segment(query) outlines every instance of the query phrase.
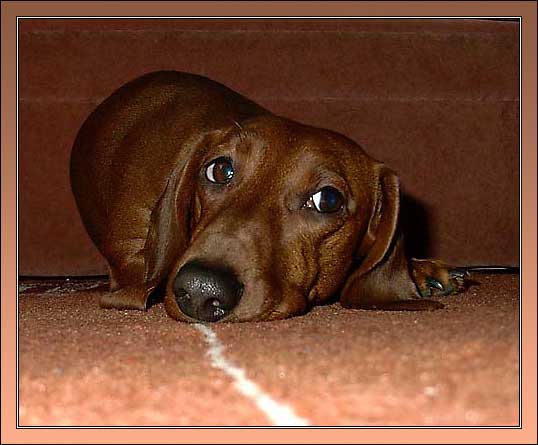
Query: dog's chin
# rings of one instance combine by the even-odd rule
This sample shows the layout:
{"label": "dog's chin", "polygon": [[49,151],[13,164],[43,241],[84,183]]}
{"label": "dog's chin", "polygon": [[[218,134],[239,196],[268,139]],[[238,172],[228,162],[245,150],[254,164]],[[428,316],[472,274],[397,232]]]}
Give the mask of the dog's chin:
{"label": "dog's chin", "polygon": [[308,308],[308,301],[304,298],[286,299],[280,301],[269,298],[264,299],[262,305],[256,310],[247,310],[253,306],[249,303],[247,295],[243,303],[243,307],[238,306],[231,314],[218,321],[219,323],[234,322],[260,322],[281,320],[296,316],[300,316],[307,312]]}
{"label": "dog's chin", "polygon": [[250,306],[247,299],[243,306],[239,306],[227,316],[217,321],[219,323],[238,323],[253,322],[273,320],[285,318],[290,315],[281,314],[283,315],[281,317],[271,318],[275,312],[276,302],[269,300],[264,300],[262,305],[254,310],[248,310]]}
{"label": "dog's chin", "polygon": [[240,315],[233,313],[219,321],[220,322],[244,323],[245,322],[258,322],[278,320],[289,318],[291,314],[282,313],[275,310],[275,302],[270,302],[265,306],[264,306],[263,310],[257,313],[248,314],[244,314]]}
{"label": "dog's chin", "polygon": [[[297,315],[302,315],[300,314],[294,314],[282,312],[274,308],[274,304],[265,310],[259,313],[238,315],[233,312],[227,316],[215,321],[208,321],[195,319],[181,312],[173,302],[166,302],[170,299],[165,299],[165,307],[168,315],[176,321],[190,323],[234,323],[257,322],[282,320]],[[169,309],[170,304],[174,306]]]}
{"label": "dog's chin", "polygon": [[271,310],[264,313],[248,315],[239,317],[238,315],[233,313],[218,320],[213,321],[199,320],[191,317],[183,313],[176,308],[170,310],[166,309],[169,316],[173,319],[179,322],[194,323],[208,323],[212,324],[219,323],[238,323],[279,320],[287,318],[291,316],[290,314],[286,314]]}

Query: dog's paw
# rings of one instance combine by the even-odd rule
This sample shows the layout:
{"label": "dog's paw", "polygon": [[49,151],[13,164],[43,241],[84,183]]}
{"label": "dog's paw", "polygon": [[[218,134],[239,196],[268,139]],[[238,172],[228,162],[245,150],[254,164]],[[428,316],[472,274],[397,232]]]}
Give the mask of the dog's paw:
{"label": "dog's paw", "polygon": [[465,270],[451,267],[437,260],[427,260],[411,259],[411,265],[413,278],[419,292],[424,299],[433,296],[445,296],[458,293],[464,291],[467,285],[467,280],[471,275]]}
{"label": "dog's paw", "polygon": [[141,310],[143,311],[147,309],[147,303],[149,291],[144,286],[133,286],[119,289],[112,292],[108,292],[102,295],[99,302],[100,307],[108,309],[133,310]]}

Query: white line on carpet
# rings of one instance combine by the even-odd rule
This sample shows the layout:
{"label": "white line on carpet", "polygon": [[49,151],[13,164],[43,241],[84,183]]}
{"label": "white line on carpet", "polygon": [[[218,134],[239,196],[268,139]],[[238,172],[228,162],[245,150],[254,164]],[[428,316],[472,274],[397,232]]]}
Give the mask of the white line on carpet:
{"label": "white line on carpet", "polygon": [[237,390],[245,396],[253,401],[258,407],[270,420],[276,426],[306,426],[311,425],[309,421],[296,415],[292,408],[278,402],[265,393],[257,384],[246,377],[245,370],[236,366],[223,355],[224,347],[213,330],[209,327],[198,323],[194,325],[197,330],[204,334],[206,343],[209,345],[208,354],[211,359],[212,366],[220,369],[234,380],[234,385]]}

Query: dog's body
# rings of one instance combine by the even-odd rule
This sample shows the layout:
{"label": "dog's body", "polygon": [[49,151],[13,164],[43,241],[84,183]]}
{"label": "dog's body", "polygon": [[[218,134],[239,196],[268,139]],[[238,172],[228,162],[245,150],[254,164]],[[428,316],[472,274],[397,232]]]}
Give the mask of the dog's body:
{"label": "dog's body", "polygon": [[166,284],[165,307],[175,320],[236,321],[284,318],[302,312],[340,292],[341,303],[347,307],[393,309],[436,309],[442,304],[421,298],[437,292],[448,294],[461,288],[465,274],[435,261],[406,259],[398,228],[399,192],[397,176],[382,164],[367,156],[356,143],[335,132],[306,126],[275,115],[224,86],[200,76],[176,72],[155,72],[137,79],[120,88],[91,114],[76,137],[71,160],[71,184],[85,227],[110,266],[111,292],[101,299],[102,307],[145,309],[150,293],[162,283]]}

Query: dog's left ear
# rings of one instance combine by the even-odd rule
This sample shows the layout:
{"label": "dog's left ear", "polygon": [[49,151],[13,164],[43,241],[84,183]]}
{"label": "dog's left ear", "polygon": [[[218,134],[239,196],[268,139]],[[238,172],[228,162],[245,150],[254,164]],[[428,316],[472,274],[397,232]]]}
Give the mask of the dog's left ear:
{"label": "dog's left ear", "polygon": [[355,253],[356,268],[352,271],[343,288],[341,295],[341,304],[345,307],[377,309],[427,309],[430,303],[438,304],[427,300],[417,300],[420,298],[409,268],[409,263],[404,253],[403,237],[399,230],[398,224],[400,205],[399,179],[394,172],[382,164],[377,164],[376,169],[377,184],[373,207],[366,232]]}

